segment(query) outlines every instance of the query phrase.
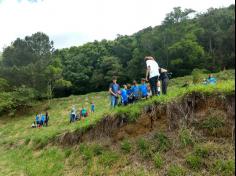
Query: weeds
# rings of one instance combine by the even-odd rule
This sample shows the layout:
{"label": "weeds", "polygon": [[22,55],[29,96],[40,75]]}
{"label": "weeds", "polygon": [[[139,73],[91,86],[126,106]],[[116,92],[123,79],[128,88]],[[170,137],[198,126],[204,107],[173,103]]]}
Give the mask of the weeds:
{"label": "weeds", "polygon": [[185,176],[186,171],[181,167],[177,165],[172,165],[168,168],[167,173],[167,175],[170,176]]}
{"label": "weeds", "polygon": [[161,153],[156,153],[155,155],[154,153],[153,160],[156,168],[161,168],[163,166],[164,162],[164,161],[161,155],[159,154]]}
{"label": "weeds", "polygon": [[124,140],[121,144],[121,148],[123,152],[128,153],[130,153],[132,148],[131,144],[128,140]]}
{"label": "weeds", "polygon": [[181,129],[179,132],[179,138],[181,146],[181,147],[185,147],[189,145],[193,145],[194,143],[194,141],[191,133],[189,129],[183,128],[185,129]]}
{"label": "weeds", "polygon": [[168,151],[171,147],[172,144],[171,143],[169,139],[165,134],[161,132],[162,133],[157,133],[154,135],[154,139],[157,140],[158,144],[157,145],[157,150],[160,151]]}

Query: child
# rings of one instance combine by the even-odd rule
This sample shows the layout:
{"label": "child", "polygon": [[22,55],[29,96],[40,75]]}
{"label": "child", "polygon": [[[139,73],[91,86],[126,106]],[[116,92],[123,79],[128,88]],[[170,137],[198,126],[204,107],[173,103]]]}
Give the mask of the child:
{"label": "child", "polygon": [[41,126],[43,126],[45,122],[45,115],[43,114],[41,114]]}
{"label": "child", "polygon": [[48,112],[46,112],[45,119],[45,125],[48,126],[49,117]]}
{"label": "child", "polygon": [[147,89],[147,98],[148,98],[152,96],[152,93],[150,84],[148,84]]}
{"label": "child", "polygon": [[117,84],[117,79],[118,78],[114,77],[112,78],[112,82],[109,87],[109,92],[111,96],[111,107],[114,108],[118,105],[118,93],[120,89],[119,84]]}
{"label": "child", "polygon": [[127,90],[128,102],[129,104],[133,103],[133,98],[134,100],[133,93],[133,92],[131,88],[131,84],[127,84]]}
{"label": "child", "polygon": [[217,84],[216,83],[216,78],[214,78],[212,74],[209,74],[209,76],[207,80],[207,83],[213,85]]}
{"label": "child", "polygon": [[34,121],[31,126],[31,128],[36,128],[37,126],[36,127],[35,121]]}
{"label": "child", "polygon": [[141,93],[141,97],[142,99],[145,98],[147,99],[148,95],[148,89],[146,84],[146,80],[143,78],[142,77],[141,84],[139,87],[140,93]]}
{"label": "child", "polygon": [[157,95],[160,96],[161,90],[161,84],[159,80],[158,79],[157,86]]}
{"label": "child", "polygon": [[86,108],[82,107],[81,113],[81,117],[87,117],[88,113],[87,115],[87,111]]}
{"label": "child", "polygon": [[95,111],[95,105],[92,101],[91,103],[91,113],[94,113]]}
{"label": "child", "polygon": [[37,127],[41,126],[40,125],[40,122],[39,115],[37,113],[35,118]]}
{"label": "child", "polygon": [[127,90],[127,86],[125,85],[123,85],[123,90],[122,88],[120,93],[121,97],[121,104],[123,105],[127,105],[128,103],[128,99]]}
{"label": "child", "polygon": [[131,89],[132,89],[133,95],[133,100],[136,101],[139,99],[139,88],[137,83],[134,79],[133,84],[133,85]]}

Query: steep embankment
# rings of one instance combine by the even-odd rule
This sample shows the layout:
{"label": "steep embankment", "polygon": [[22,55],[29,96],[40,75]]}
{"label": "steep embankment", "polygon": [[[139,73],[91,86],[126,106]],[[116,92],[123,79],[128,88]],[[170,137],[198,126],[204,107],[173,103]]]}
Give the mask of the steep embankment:
{"label": "steep embankment", "polygon": [[[78,130],[74,132],[67,132],[55,140],[60,144],[67,145],[77,144],[86,141],[97,140],[102,137],[109,137],[115,141],[119,140],[123,140],[124,138],[135,137],[146,134],[153,130],[162,128],[163,130],[168,129],[172,131],[179,129],[182,127],[190,127],[194,126],[197,128],[201,128],[197,125],[206,119],[217,111],[218,115],[215,116],[220,116],[224,114],[221,118],[225,121],[224,128],[220,130],[219,137],[229,137],[233,135],[235,115],[235,96],[234,92],[227,95],[225,95],[222,93],[217,93],[209,95],[205,93],[196,92],[192,92],[170,102],[164,103],[160,103],[153,101],[153,104],[144,106],[141,113],[135,122],[130,122],[129,119],[128,114],[124,113],[116,114],[114,116],[108,115],[95,125],[89,127],[83,130]],[[130,111],[132,111],[132,107],[130,107]]]}

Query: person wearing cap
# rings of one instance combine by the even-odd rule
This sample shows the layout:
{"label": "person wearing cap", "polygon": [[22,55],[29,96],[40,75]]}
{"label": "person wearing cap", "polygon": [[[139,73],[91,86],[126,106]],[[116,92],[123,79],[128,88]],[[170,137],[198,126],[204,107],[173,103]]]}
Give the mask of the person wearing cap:
{"label": "person wearing cap", "polygon": [[149,81],[151,88],[152,95],[157,95],[157,82],[158,78],[160,75],[159,70],[159,66],[158,64],[152,56],[148,56],[144,58],[147,66],[146,75],[146,81]]}

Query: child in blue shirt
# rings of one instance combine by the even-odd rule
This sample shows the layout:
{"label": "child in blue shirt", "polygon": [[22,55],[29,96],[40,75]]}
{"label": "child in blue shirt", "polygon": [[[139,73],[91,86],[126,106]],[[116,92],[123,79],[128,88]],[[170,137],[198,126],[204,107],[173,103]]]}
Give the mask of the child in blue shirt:
{"label": "child in blue shirt", "polygon": [[148,94],[148,89],[146,84],[146,80],[143,78],[142,77],[141,84],[139,87],[140,92],[141,94],[141,98],[146,98],[147,100]]}
{"label": "child in blue shirt", "polygon": [[216,78],[214,78],[212,74],[210,74],[207,80],[208,84],[215,85],[216,83]]}
{"label": "child in blue shirt", "polygon": [[128,102],[129,104],[133,103],[134,97],[133,92],[131,88],[131,84],[127,84],[127,88]]}
{"label": "child in blue shirt", "polygon": [[128,99],[127,90],[127,86],[125,85],[123,85],[123,89],[121,89],[121,94],[120,92],[121,98],[121,104],[123,105],[127,105],[128,103]]}
{"label": "child in blue shirt", "polygon": [[133,100],[136,101],[139,99],[139,87],[136,81],[134,79],[133,84],[133,85],[131,89],[133,93]]}
{"label": "child in blue shirt", "polygon": [[37,113],[35,119],[37,127],[41,126],[40,125],[40,119],[38,114]]}
{"label": "child in blue shirt", "polygon": [[92,101],[91,106],[91,112],[94,113],[95,111],[95,105]]}

